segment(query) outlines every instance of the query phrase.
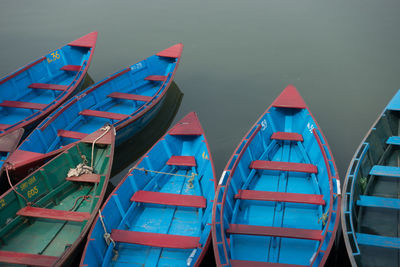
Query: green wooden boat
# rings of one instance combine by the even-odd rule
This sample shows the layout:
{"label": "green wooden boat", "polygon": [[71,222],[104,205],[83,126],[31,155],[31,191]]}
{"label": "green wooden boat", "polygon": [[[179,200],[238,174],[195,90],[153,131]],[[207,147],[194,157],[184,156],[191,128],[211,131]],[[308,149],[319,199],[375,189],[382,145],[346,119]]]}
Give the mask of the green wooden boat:
{"label": "green wooden boat", "polygon": [[114,128],[107,126],[90,135],[67,150],[18,183],[0,197],[0,266],[11,264],[16,264],[34,266],[56,266],[69,265],[72,257],[85,236],[103,201],[109,179],[112,164],[115,136]]}

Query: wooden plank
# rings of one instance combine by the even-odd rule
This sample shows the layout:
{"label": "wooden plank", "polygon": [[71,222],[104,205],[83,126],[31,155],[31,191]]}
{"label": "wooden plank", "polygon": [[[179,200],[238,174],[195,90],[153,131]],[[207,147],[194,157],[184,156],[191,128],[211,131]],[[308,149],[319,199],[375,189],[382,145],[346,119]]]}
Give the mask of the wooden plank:
{"label": "wooden plank", "polygon": [[18,101],[12,101],[4,100],[1,104],[0,102],[0,106],[4,107],[19,108],[29,109],[40,110],[48,106],[48,104],[44,104],[28,102]]}
{"label": "wooden plank", "polygon": [[255,160],[257,161],[253,161],[250,165],[250,168],[254,169],[269,170],[287,171],[296,172],[314,173],[318,173],[318,170],[316,166],[312,164],[299,163],[287,162],[273,161]]}
{"label": "wooden plank", "polygon": [[175,235],[155,233],[133,231],[113,229],[111,233],[111,238],[116,242],[136,244],[147,246],[167,248],[188,249],[193,249],[201,246],[199,242],[200,238],[199,237],[187,236]]}
{"label": "wooden plank", "polygon": [[191,112],[178,122],[174,127],[169,130],[168,134],[173,135],[198,136],[204,134],[200,124],[200,123],[195,112]]}
{"label": "wooden plank", "polygon": [[59,136],[61,137],[75,139],[80,140],[85,137],[89,135],[88,134],[74,131],[70,131],[61,129],[57,131],[58,135]]}
{"label": "wooden plank", "polygon": [[77,176],[67,177],[66,180],[74,182],[82,182],[95,183],[99,183],[100,181],[100,176],[101,175],[92,173],[90,174],[83,174],[79,176]]}
{"label": "wooden plank", "polygon": [[171,156],[171,157],[166,163],[167,165],[180,166],[184,166],[195,167],[196,165],[196,161],[194,157],[192,156]]}
{"label": "wooden plank", "polygon": [[127,115],[118,113],[115,113],[109,112],[94,110],[89,110],[87,109],[82,111],[78,114],[86,116],[91,116],[105,118],[115,120],[122,120],[130,116]]}
{"label": "wooden plank", "polygon": [[325,201],[323,199],[323,195],[307,194],[294,193],[276,192],[265,191],[247,190],[239,190],[235,197],[235,198],[240,199],[252,200],[269,201],[275,201],[284,202],[297,203],[310,204],[321,205],[325,205]]}
{"label": "wooden plank", "polygon": [[33,266],[53,266],[56,261],[58,257],[42,255],[17,252],[7,251],[0,251],[0,262],[12,264],[26,265]]}
{"label": "wooden plank", "polygon": [[387,166],[379,165],[374,165],[371,170],[369,174],[372,175],[378,176],[393,177],[400,178],[400,167]]}
{"label": "wooden plank", "polygon": [[230,224],[229,228],[226,232],[229,234],[258,235],[256,236],[271,236],[288,238],[303,239],[316,240],[321,241],[323,238],[321,230],[314,230],[293,228],[273,227],[261,226],[238,224]]}
{"label": "wooden plank", "polygon": [[148,102],[153,99],[151,98],[153,97],[148,96],[132,94],[116,92],[114,92],[110,94],[109,93],[108,97],[121,99],[132,100],[137,101]]}
{"label": "wooden plank", "polygon": [[151,75],[147,76],[144,80],[155,81],[165,81],[167,78],[167,76],[157,75]]}
{"label": "wooden plank", "polygon": [[288,132],[275,132],[271,135],[271,139],[276,140],[280,140],[297,141],[303,141],[303,138],[301,134]]}
{"label": "wooden plank", "polygon": [[390,237],[375,235],[359,233],[356,233],[356,238],[359,245],[375,246],[389,248],[400,249],[400,238],[396,237]]}
{"label": "wooden plank", "polygon": [[54,84],[40,83],[33,83],[28,86],[28,87],[34,89],[42,89],[51,90],[60,91],[64,91],[70,86]]}
{"label": "wooden plank", "polygon": [[131,201],[146,203],[160,204],[165,205],[179,206],[199,208],[206,208],[206,199],[202,196],[186,195],[167,193],[148,191],[137,191],[130,200]]}
{"label": "wooden plank", "polygon": [[400,199],[387,198],[381,197],[362,195],[360,195],[360,199],[356,201],[358,206],[370,207],[383,208],[396,209],[400,209]]}
{"label": "wooden plank", "polygon": [[386,144],[395,145],[400,145],[400,136],[391,136],[391,138],[390,136],[386,142]]}
{"label": "wooden plank", "polygon": [[89,219],[91,215],[90,214],[89,212],[77,212],[71,211],[57,210],[27,206],[21,209],[17,212],[17,215],[21,216],[30,217],[50,219],[67,221],[71,221],[82,222]]}
{"label": "wooden plank", "polygon": [[82,66],[78,65],[65,65],[59,69],[62,70],[76,72],[80,71],[80,70]]}

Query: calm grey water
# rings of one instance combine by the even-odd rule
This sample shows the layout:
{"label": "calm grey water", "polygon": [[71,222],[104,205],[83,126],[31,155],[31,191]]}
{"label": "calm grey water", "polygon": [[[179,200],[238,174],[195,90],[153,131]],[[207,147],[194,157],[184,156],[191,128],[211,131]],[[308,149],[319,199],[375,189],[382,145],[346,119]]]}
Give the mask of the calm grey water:
{"label": "calm grey water", "polygon": [[297,87],[319,123],[330,144],[342,179],[352,156],[362,138],[386,104],[400,87],[400,0],[336,0],[332,1],[292,0],[260,0],[256,1],[216,0],[189,1],[185,0],[109,1],[100,0],[60,1],[0,1],[0,77],[58,47],[91,31],[99,31],[97,47],[89,73],[96,82],[106,76],[177,42],[183,42],[185,46],[182,60],[175,81],[185,96],[174,122],[192,110],[198,113],[210,144],[218,176],[243,135],[279,93],[290,83]]}

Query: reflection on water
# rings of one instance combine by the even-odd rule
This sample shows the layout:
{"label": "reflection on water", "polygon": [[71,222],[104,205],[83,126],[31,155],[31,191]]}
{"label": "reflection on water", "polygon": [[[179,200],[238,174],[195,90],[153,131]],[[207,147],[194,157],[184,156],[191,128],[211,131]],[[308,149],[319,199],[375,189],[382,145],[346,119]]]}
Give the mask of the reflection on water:
{"label": "reflection on water", "polygon": [[118,147],[114,154],[111,183],[115,185],[122,179],[134,162],[142,156],[167,130],[172,122],[180,106],[184,94],[182,93],[175,82],[172,82],[166,96],[166,98],[159,112],[145,128],[132,137],[126,142]]}

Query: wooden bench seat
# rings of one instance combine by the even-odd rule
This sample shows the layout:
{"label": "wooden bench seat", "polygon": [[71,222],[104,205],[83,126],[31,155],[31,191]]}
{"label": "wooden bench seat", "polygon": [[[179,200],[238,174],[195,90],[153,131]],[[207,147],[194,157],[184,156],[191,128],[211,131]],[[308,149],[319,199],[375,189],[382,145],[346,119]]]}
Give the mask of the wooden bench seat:
{"label": "wooden bench seat", "polygon": [[40,110],[48,106],[48,104],[44,104],[28,102],[16,101],[8,101],[6,100],[1,103],[0,104],[1,108],[2,107],[19,108],[28,109]]}
{"label": "wooden bench seat", "polygon": [[400,199],[389,198],[372,196],[362,195],[360,195],[360,199],[356,201],[358,206],[371,207],[381,208],[396,209],[400,210]]}
{"label": "wooden bench seat", "polygon": [[17,215],[21,216],[30,217],[50,219],[66,221],[71,221],[82,222],[89,219],[91,215],[87,212],[79,212],[59,210],[50,209],[27,206],[21,209],[17,212]]}
{"label": "wooden bench seat", "polygon": [[296,141],[303,141],[303,136],[297,133],[285,132],[275,132],[271,135],[271,139],[274,140],[279,140]]}
{"label": "wooden bench seat", "polygon": [[151,76],[147,76],[145,79],[145,80],[154,81],[165,81],[167,78],[167,76],[157,75],[149,75]]}
{"label": "wooden bench seat", "polygon": [[84,110],[79,113],[80,115],[98,117],[105,118],[115,120],[122,120],[130,116],[127,115],[118,113],[116,113],[108,112],[95,110],[91,110],[85,109],[87,110]]}
{"label": "wooden bench seat", "polygon": [[196,161],[194,157],[192,156],[171,156],[171,158],[165,163],[168,165],[178,166],[182,166],[195,167],[196,165]]}
{"label": "wooden bench seat", "polygon": [[305,265],[287,264],[278,263],[264,262],[257,261],[241,260],[232,260],[231,258],[230,262],[231,266],[234,267],[305,267]]}
{"label": "wooden bench seat", "polygon": [[318,173],[318,170],[316,166],[312,164],[299,163],[287,162],[273,161],[255,160],[257,161],[253,161],[250,165],[250,168],[254,169],[265,170],[271,170],[284,171],[295,172],[314,173]]}
{"label": "wooden bench seat", "polygon": [[53,266],[56,261],[59,257],[43,255],[26,253],[7,251],[0,251],[0,262],[5,263],[22,265],[35,266]]}
{"label": "wooden bench seat", "polygon": [[249,225],[239,224],[230,224],[229,228],[227,231],[228,234],[257,235],[255,236],[271,236],[288,238],[303,239],[316,240],[320,241],[323,238],[321,230],[313,230],[293,228],[274,227],[260,226]]}
{"label": "wooden bench seat", "polygon": [[61,70],[76,72],[79,72],[82,66],[78,65],[66,65],[62,67],[59,69]]}
{"label": "wooden bench seat", "polygon": [[206,200],[203,196],[185,195],[169,193],[156,192],[150,191],[138,191],[131,197],[130,201],[145,203],[159,204],[166,205],[180,206],[189,207],[202,208],[206,208]]}
{"label": "wooden bench seat", "polygon": [[370,175],[380,176],[391,177],[400,178],[400,167],[388,166],[378,165],[374,165],[370,171]]}
{"label": "wooden bench seat", "polygon": [[83,174],[79,176],[77,176],[67,177],[66,180],[74,182],[82,182],[95,183],[99,183],[100,181],[100,176],[101,175],[92,173],[90,174]]}
{"label": "wooden bench seat", "polygon": [[383,236],[368,234],[360,233],[356,233],[356,236],[358,244],[361,245],[372,246],[389,248],[398,249],[400,249],[400,238],[396,237],[391,237]]}
{"label": "wooden bench seat", "polygon": [[248,190],[239,190],[235,197],[237,199],[253,200],[268,201],[275,201],[284,202],[297,203],[310,204],[321,205],[325,205],[325,201],[323,199],[323,195],[305,194],[297,193],[275,192],[266,191]]}
{"label": "wooden bench seat", "polygon": [[114,92],[110,94],[109,93],[108,97],[120,99],[132,100],[136,101],[149,102],[153,98],[149,96],[139,95],[125,93],[115,92]]}
{"label": "wooden bench seat", "polygon": [[51,90],[60,91],[64,91],[70,86],[62,85],[53,84],[41,83],[33,83],[28,86],[28,87],[34,89],[42,89]]}
{"label": "wooden bench seat", "polygon": [[61,129],[57,131],[58,136],[66,138],[68,138],[80,140],[85,137],[89,135],[88,134],[74,131],[70,131]]}
{"label": "wooden bench seat", "polygon": [[113,229],[111,233],[111,238],[116,242],[136,244],[147,246],[167,248],[188,249],[192,249],[200,247],[200,237],[186,236],[176,235],[155,233],[143,232]]}

